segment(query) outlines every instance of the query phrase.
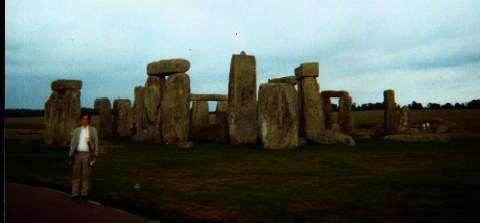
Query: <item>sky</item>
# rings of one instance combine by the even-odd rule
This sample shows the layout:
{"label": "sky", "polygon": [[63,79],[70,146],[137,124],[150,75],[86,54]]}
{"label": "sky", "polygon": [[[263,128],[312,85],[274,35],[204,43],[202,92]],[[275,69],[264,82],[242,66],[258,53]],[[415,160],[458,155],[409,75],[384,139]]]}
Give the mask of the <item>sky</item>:
{"label": "sky", "polygon": [[480,1],[341,1],[246,1],[180,1],[56,0],[5,0],[5,108],[19,108],[42,109],[51,92],[50,83],[57,79],[71,79],[82,80],[81,106],[92,108],[96,97],[108,97],[112,101],[119,98],[129,98],[133,104],[135,86],[144,85],[146,78],[146,66],[149,62],[173,58],[186,58],[191,64],[189,72],[192,93],[212,93],[227,94],[230,62],[232,55],[243,51],[256,57],[257,86],[271,78],[293,75],[295,69],[300,63],[317,61],[320,65],[320,75],[318,80],[321,90],[348,90],[355,104],[383,102],[383,90],[395,89],[397,103],[404,105],[414,101],[424,103],[466,102],[480,98]]}

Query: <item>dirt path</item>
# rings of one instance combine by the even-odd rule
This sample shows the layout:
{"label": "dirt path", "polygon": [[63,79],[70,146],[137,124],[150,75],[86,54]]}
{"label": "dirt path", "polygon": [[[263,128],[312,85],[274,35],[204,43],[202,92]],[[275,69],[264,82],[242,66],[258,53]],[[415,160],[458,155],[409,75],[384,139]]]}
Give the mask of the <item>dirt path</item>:
{"label": "dirt path", "polygon": [[105,222],[126,223],[154,222],[154,221],[116,209],[102,205],[98,203],[90,201],[80,201],[72,202],[66,193],[49,189],[8,182],[6,182],[5,201],[5,218],[6,222],[70,222],[75,223],[98,222],[107,223]]}

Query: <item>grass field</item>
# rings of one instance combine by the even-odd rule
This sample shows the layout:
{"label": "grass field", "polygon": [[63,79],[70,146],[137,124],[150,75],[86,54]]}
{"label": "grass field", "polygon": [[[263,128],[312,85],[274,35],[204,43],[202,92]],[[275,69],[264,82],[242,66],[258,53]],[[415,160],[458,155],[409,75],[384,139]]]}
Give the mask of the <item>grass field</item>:
{"label": "grass field", "polygon": [[[442,109],[440,110],[411,110],[409,114],[409,123],[410,125],[417,121],[435,118],[440,118],[460,124],[467,130],[480,131],[480,110],[468,109],[457,110],[453,109]],[[45,128],[43,117],[25,117],[21,118],[15,117],[10,117],[8,118],[4,118],[4,122],[5,128],[27,128],[40,129]],[[383,120],[383,110],[376,110],[372,111],[360,111],[352,112],[354,127],[358,125],[365,124],[375,126],[382,126]],[[336,121],[337,112],[333,112],[333,117]]]}
{"label": "grass field", "polygon": [[[471,141],[444,143],[396,143],[380,141],[359,141],[357,147],[317,145],[308,145],[292,151],[264,151],[257,145],[239,145],[197,144],[192,150],[180,150],[171,146],[147,144],[135,144],[128,141],[116,141],[125,145],[124,149],[101,156],[93,174],[92,198],[97,201],[127,210],[134,213],[165,221],[204,222],[463,222],[478,218],[480,195],[480,143]],[[46,147],[41,141],[6,140],[6,180],[45,186],[69,192],[71,171],[67,163],[67,152],[65,148]],[[142,188],[137,191],[133,187],[137,182]]]}

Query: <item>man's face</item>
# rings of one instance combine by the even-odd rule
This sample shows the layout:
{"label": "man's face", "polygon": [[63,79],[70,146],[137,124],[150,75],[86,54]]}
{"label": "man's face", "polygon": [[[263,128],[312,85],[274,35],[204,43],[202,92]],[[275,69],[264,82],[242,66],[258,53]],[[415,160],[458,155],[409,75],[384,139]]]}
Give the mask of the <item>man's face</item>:
{"label": "man's face", "polygon": [[81,122],[82,126],[87,126],[89,123],[88,116],[84,116],[81,118]]}

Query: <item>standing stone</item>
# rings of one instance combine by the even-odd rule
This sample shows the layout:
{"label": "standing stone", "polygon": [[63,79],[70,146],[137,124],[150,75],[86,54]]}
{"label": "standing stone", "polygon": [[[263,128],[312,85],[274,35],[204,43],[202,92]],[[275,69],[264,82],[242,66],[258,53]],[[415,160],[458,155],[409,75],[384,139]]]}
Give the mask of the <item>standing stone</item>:
{"label": "standing stone", "polygon": [[408,127],[408,114],[409,110],[407,106],[403,106],[400,112],[400,115],[398,125],[398,132],[401,133],[405,133],[407,132],[409,128]]}
{"label": "standing stone", "polygon": [[395,118],[396,114],[396,110],[395,95],[394,90],[389,89],[384,91],[384,134],[388,135],[393,134],[395,133],[397,129],[395,125],[396,125],[396,121]]}
{"label": "standing stone", "polygon": [[71,133],[75,127],[79,126],[79,121],[81,113],[80,98],[80,90],[82,86],[82,82],[79,80],[57,80],[51,83],[51,88],[53,91],[44,105],[45,114],[44,112],[44,118],[46,126],[45,137],[45,143],[48,145],[63,146],[67,146],[71,137]]}
{"label": "standing stone", "polygon": [[324,113],[325,121],[325,128],[328,129],[332,129],[333,120],[332,111],[332,106],[331,102],[330,97],[322,97],[322,104],[323,102],[322,108]]}
{"label": "standing stone", "polygon": [[106,97],[100,97],[102,98],[97,98],[94,103],[94,111],[99,117],[97,129],[98,137],[101,139],[112,136],[113,128],[113,117],[111,109],[111,105],[110,100]]}
{"label": "standing stone", "polygon": [[232,56],[230,69],[229,80],[228,102],[229,110],[228,118],[229,134],[230,143],[236,144],[251,143],[257,143],[257,113],[256,90],[256,61],[254,56],[247,55],[242,50],[241,54],[235,54]]}
{"label": "standing stone", "polygon": [[295,89],[292,85],[285,83],[271,83],[260,85],[259,94],[259,120],[260,138],[264,149],[290,149],[298,147],[298,128],[297,105],[297,97]]}
{"label": "standing stone", "polygon": [[127,136],[131,136],[131,107],[130,100],[128,99],[116,99],[113,103],[114,126],[114,131],[117,135],[122,137]]}
{"label": "standing stone", "polygon": [[348,94],[341,97],[340,98],[340,103],[338,115],[338,122],[342,132],[349,135],[352,135],[353,131],[353,124],[351,115],[352,97]]}
{"label": "standing stone", "polygon": [[319,91],[319,85],[314,77],[303,77],[299,83],[301,87],[299,89],[300,99],[299,103],[301,107],[302,114],[300,119],[301,125],[305,129],[300,133],[304,133],[305,137],[310,140],[314,140],[318,138],[317,136],[321,134],[325,131],[325,121],[323,113],[321,97]]}
{"label": "standing stone", "polygon": [[215,113],[215,120],[218,131],[217,141],[220,142],[227,143],[229,138],[228,130],[228,102],[226,101],[218,101]]}
{"label": "standing stone", "polygon": [[189,141],[190,117],[189,105],[190,99],[190,79],[188,75],[184,73],[179,73],[169,76],[165,83],[161,105],[161,126],[163,137],[163,141],[168,144],[175,144],[178,142],[185,142]]}
{"label": "standing stone", "polygon": [[209,118],[208,101],[193,101],[192,103],[191,116],[191,127],[192,139],[195,141],[201,141],[208,140],[209,130]]}
{"label": "standing stone", "polygon": [[148,121],[146,115],[145,102],[144,104],[145,98],[145,88],[142,86],[137,86],[134,91],[134,95],[135,95],[134,101],[133,110],[135,114],[135,122],[134,120],[135,126],[135,135],[131,138],[135,141],[143,142],[148,140],[149,139],[148,132]]}
{"label": "standing stone", "polygon": [[163,91],[165,87],[165,78],[162,76],[148,76],[144,88],[144,98],[143,105],[145,109],[146,125],[147,138],[151,141],[157,143],[162,143],[163,141],[161,123],[162,114],[160,111],[161,107],[162,97],[164,93]]}

